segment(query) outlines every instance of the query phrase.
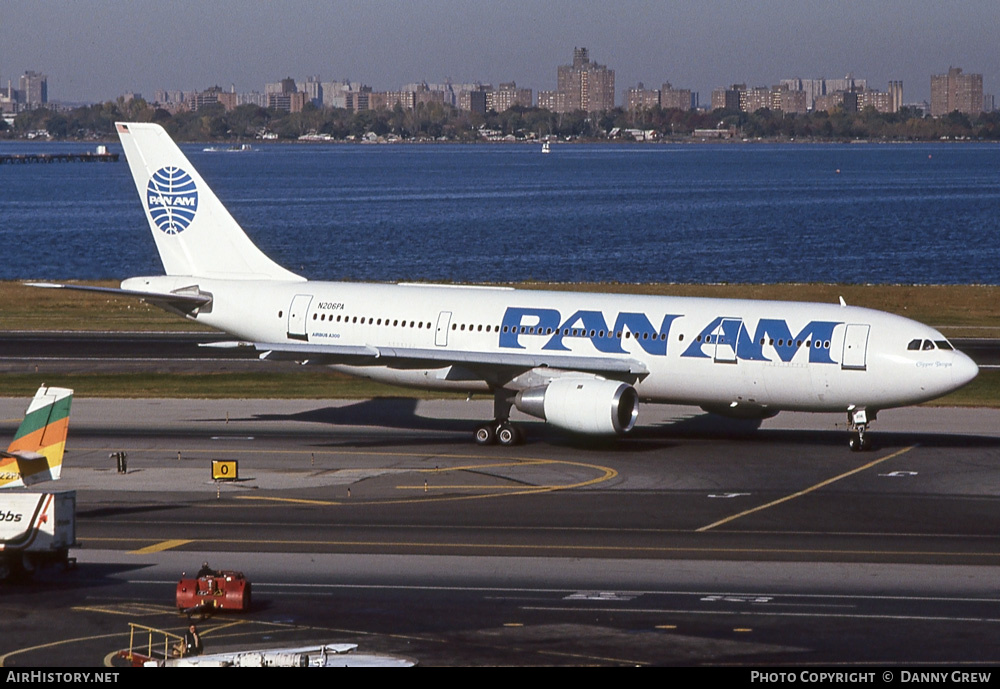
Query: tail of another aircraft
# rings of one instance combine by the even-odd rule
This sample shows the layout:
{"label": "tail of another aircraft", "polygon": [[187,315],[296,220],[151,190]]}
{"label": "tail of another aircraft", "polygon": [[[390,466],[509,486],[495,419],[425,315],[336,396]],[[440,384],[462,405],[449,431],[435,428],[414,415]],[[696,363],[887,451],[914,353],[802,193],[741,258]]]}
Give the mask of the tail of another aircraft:
{"label": "tail of another aircraft", "polygon": [[222,204],[163,128],[152,123],[117,123],[117,129],[165,271],[169,275],[224,279],[285,280],[302,281],[300,277],[278,265],[257,248]]}
{"label": "tail of another aircraft", "polygon": [[6,452],[0,451],[0,488],[24,486],[60,478],[67,433],[73,389],[42,386],[38,389],[14,438]]}

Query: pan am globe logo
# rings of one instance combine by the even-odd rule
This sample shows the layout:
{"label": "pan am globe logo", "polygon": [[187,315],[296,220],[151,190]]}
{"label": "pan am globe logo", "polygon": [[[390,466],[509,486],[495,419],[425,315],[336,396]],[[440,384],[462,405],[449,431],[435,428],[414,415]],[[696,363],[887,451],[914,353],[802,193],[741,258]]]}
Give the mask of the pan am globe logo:
{"label": "pan am globe logo", "polygon": [[169,166],[160,169],[152,175],[147,186],[148,210],[153,221],[160,230],[167,234],[174,235],[186,229],[194,219],[198,204],[198,191],[193,179],[187,172],[177,167]]}

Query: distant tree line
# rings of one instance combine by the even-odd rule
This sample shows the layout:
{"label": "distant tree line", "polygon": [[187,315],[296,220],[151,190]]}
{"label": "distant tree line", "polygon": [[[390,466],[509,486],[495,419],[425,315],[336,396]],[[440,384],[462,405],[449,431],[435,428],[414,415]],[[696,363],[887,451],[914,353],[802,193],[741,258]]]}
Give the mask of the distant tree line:
{"label": "distant tree line", "polygon": [[905,108],[896,113],[882,114],[869,107],[860,112],[822,111],[805,114],[786,114],[765,109],[750,113],[722,110],[708,111],[650,108],[631,112],[618,108],[593,115],[580,111],[561,114],[534,107],[514,107],[502,113],[477,114],[440,104],[420,104],[414,109],[353,111],[307,105],[302,112],[292,113],[245,104],[227,112],[219,103],[195,111],[172,114],[136,98],[81,107],[66,112],[42,108],[18,113],[12,128],[0,119],[0,138],[21,138],[33,131],[45,130],[55,139],[80,140],[113,139],[115,121],[159,122],[177,140],[227,142],[250,140],[267,131],[281,140],[294,140],[306,134],[328,135],[335,140],[356,140],[370,133],[380,137],[392,136],[407,140],[479,141],[488,130],[497,138],[535,139],[551,136],[595,141],[608,139],[615,129],[621,138],[630,138],[629,130],[653,131],[664,140],[690,138],[695,129],[733,129],[740,138],[778,140],[883,140],[887,141],[1000,140],[1000,112],[983,113],[974,118],[956,111],[942,118],[921,117],[916,110]]}

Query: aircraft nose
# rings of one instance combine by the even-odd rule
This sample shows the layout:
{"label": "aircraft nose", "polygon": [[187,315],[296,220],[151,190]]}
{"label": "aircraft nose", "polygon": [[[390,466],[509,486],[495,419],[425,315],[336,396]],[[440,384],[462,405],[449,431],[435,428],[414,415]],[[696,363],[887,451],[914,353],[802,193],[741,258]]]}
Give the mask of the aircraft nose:
{"label": "aircraft nose", "polygon": [[962,352],[956,350],[952,376],[956,389],[961,387],[972,381],[979,374],[979,369],[977,365],[969,356]]}

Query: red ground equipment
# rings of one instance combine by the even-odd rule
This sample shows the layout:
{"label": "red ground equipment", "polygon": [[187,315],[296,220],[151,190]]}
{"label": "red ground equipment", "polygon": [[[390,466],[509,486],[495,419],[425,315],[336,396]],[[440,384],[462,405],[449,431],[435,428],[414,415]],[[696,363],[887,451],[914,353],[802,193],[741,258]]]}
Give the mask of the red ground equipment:
{"label": "red ground equipment", "polygon": [[251,583],[241,572],[222,570],[213,574],[196,577],[182,577],[178,583],[176,590],[176,605],[181,612],[191,612],[199,610],[222,610],[242,612],[251,609]]}

